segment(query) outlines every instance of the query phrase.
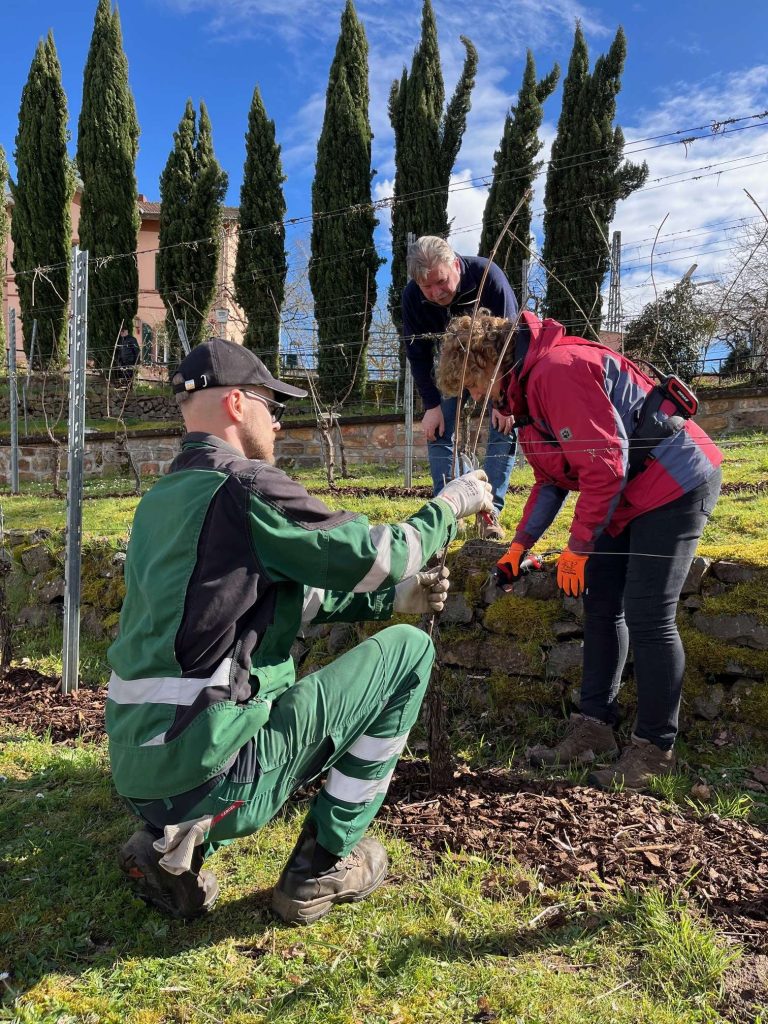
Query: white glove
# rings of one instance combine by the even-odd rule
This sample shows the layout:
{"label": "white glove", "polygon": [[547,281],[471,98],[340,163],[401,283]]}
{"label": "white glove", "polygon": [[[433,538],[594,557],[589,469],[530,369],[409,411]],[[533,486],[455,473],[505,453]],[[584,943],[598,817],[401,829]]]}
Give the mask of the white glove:
{"label": "white glove", "polygon": [[447,567],[421,572],[395,585],[394,613],[407,614],[440,613],[444,607],[450,585],[448,581],[449,571]]}
{"label": "white glove", "polygon": [[493,499],[492,490],[486,474],[483,470],[475,470],[449,481],[436,497],[447,502],[454,511],[457,520],[484,511],[490,511],[493,506]]}

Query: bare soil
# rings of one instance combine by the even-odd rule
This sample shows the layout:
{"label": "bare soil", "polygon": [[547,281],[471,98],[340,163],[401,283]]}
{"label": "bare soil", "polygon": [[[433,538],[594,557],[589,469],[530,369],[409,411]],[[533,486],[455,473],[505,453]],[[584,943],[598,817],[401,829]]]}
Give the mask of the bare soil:
{"label": "bare soil", "polygon": [[[432,487],[425,485],[408,487],[392,485],[377,488],[368,486],[359,486],[349,483],[342,483],[329,486],[314,486],[309,489],[315,494],[330,494],[360,498],[368,497],[401,498],[422,498],[426,500],[432,497]],[[752,495],[757,496],[768,493],[768,479],[755,482],[725,482],[720,490],[723,495]],[[511,484],[508,489],[509,494],[527,494],[530,490],[530,485]]]}

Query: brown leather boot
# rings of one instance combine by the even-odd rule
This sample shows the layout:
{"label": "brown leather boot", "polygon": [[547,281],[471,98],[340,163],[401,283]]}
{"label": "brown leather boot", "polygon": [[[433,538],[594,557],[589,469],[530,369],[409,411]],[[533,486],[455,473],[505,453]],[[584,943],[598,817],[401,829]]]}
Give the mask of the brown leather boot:
{"label": "brown leather boot", "polygon": [[639,792],[645,790],[653,777],[671,774],[675,770],[676,758],[673,750],[664,751],[648,740],[642,739],[632,734],[630,745],[624,749],[620,758],[614,766],[591,773],[588,780],[590,784],[603,789],[619,788],[631,792]]}
{"label": "brown leather boot", "polygon": [[572,713],[563,739],[553,747],[539,745],[526,749],[526,756],[532,764],[539,766],[547,766],[569,764],[589,764],[597,759],[610,760],[618,756],[619,752],[611,725],[589,718],[577,713]]}
{"label": "brown leather boot", "polygon": [[282,872],[273,892],[272,911],[288,924],[310,924],[325,915],[337,904],[360,901],[373,892],[383,881],[387,873],[388,859],[383,846],[373,838],[363,838],[350,853],[343,857],[335,858],[318,845],[311,824],[305,826]]}
{"label": "brown leather boot", "polygon": [[475,518],[478,536],[482,539],[487,540],[500,541],[504,539],[504,530],[500,523],[499,514],[495,508],[490,512],[483,515],[477,514]]}
{"label": "brown leather boot", "polygon": [[193,855],[193,869],[176,876],[165,870],[159,863],[162,854],[155,850],[153,844],[155,837],[146,829],[139,829],[119,851],[118,860],[120,868],[127,877],[137,895],[146,902],[175,918],[192,919],[210,911],[218,896],[219,888],[213,872],[201,869],[203,861],[202,849],[197,848]]}

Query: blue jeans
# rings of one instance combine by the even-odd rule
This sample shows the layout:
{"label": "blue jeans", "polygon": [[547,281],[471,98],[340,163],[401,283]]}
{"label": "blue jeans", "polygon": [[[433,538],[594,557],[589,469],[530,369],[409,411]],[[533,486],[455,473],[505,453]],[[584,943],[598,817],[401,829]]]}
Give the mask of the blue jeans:
{"label": "blue jeans", "polygon": [[718,498],[722,477],[719,468],[701,486],[673,501],[635,518],[617,537],[601,535],[586,565],[584,607],[585,615],[583,673],[580,703],[581,713],[615,725],[618,719],[616,701],[630,642],[632,646],[637,694],[637,718],[633,733],[667,751],[673,746],[677,733],[685,657],[676,622],[677,603],[702,533]]}
{"label": "blue jeans", "polygon": [[[493,493],[493,502],[497,511],[501,512],[515,460],[516,438],[514,434],[506,435],[500,432],[489,421],[489,435],[483,467],[488,477]],[[445,483],[456,475],[451,469],[457,401],[456,397],[441,399],[441,408],[445,425],[444,435],[433,441],[428,441],[427,446],[430,469],[433,481],[433,493],[437,494],[443,487]]]}

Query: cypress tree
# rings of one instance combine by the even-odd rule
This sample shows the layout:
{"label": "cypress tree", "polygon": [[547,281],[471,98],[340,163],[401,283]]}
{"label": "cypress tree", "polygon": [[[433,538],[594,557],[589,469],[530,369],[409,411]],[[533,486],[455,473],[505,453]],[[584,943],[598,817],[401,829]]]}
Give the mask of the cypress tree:
{"label": "cypress tree", "polygon": [[601,288],[609,263],[608,233],[618,201],[627,197],[644,183],[648,174],[647,164],[637,165],[623,160],[624,138],[621,128],[614,125],[616,103],[626,56],[626,38],[620,27],[607,54],[599,58],[591,75],[587,46],[581,28],[577,22],[573,48],[564,85],[562,110],[547,176],[545,195],[543,262],[564,284],[549,275],[545,304],[548,313],[576,332],[585,330],[588,322],[596,332],[601,322]]}
{"label": "cypress tree", "polygon": [[159,228],[159,249],[156,262],[156,272],[158,288],[167,310],[166,327],[169,338],[176,339],[175,316],[184,319],[187,308],[182,305],[182,293],[186,283],[183,241],[189,238],[186,226],[186,216],[192,193],[195,157],[196,114],[191,100],[187,100],[184,113],[174,136],[174,144],[160,178],[161,206]]}
{"label": "cypress tree", "polygon": [[[309,273],[318,327],[318,387],[322,399],[330,402],[347,396],[356,400],[363,393],[367,374],[366,353],[371,316],[376,300],[376,273],[381,261],[376,252],[373,235],[377,222],[371,207],[371,130],[369,122],[368,47],[364,29],[357,17],[352,0],[347,0],[341,19],[341,29],[329,77],[324,120],[318,144],[315,176],[312,191],[313,224]],[[358,208],[347,215],[334,215],[334,211],[353,206]]]}
{"label": "cypress tree", "polygon": [[211,123],[205,104],[200,102],[197,139],[195,145],[193,172],[193,186],[186,221],[189,238],[197,242],[195,246],[185,247],[182,251],[186,266],[185,281],[190,285],[193,307],[186,310],[190,343],[195,344],[209,337],[207,318],[216,290],[217,272],[221,246],[221,232],[222,204],[228,187],[228,177],[219,164],[214,154]]}
{"label": "cypress tree", "polygon": [[80,247],[89,251],[89,352],[98,366],[109,366],[121,324],[132,330],[138,304],[138,267],[135,255],[109,260],[110,255],[135,253],[140,222],[135,171],[139,129],[133,98],[128,83],[128,64],[123,48],[119,13],[111,8],[111,0],[98,0],[91,42],[84,73],[83,96],[78,126],[77,166],[83,183],[79,229]]}
{"label": "cypress tree", "polygon": [[191,100],[187,100],[184,114],[174,137],[174,145],[160,179],[161,205],[158,263],[158,286],[167,309],[166,325],[171,338],[177,338],[175,317],[185,321],[190,344],[195,345],[209,336],[207,316],[216,290],[216,279],[220,248],[221,207],[227,186],[227,176],[218,163],[213,150],[211,125],[205,104],[201,102],[197,128],[195,112]]}
{"label": "cypress tree", "polygon": [[477,51],[469,39],[461,36],[466,53],[462,72],[452,98],[444,110],[445,94],[438,46],[436,21],[430,0],[424,0],[420,42],[414,53],[410,73],[404,68],[400,79],[393,82],[389,100],[389,115],[395,137],[395,177],[392,216],[392,282],[390,290],[390,310],[396,326],[401,324],[401,294],[407,282],[406,257],[408,232],[420,237],[424,234],[447,235],[449,226],[447,212],[450,175],[465,131],[477,66]]}
{"label": "cypress tree", "polygon": [[[524,73],[516,105],[512,106],[506,117],[499,148],[495,155],[493,179],[484,211],[482,232],[479,249],[481,255],[489,256],[507,219],[533,183],[543,163],[535,159],[543,145],[538,133],[543,117],[543,103],[555,89],[560,73],[558,64],[546,77],[537,82],[534,56],[529,48]],[[523,304],[528,296],[521,296],[522,264],[528,257],[527,249],[506,234],[496,252],[495,262],[503,268]],[[530,199],[521,206],[511,229],[522,242],[528,243],[532,214],[532,205]]]}
{"label": "cypress tree", "polygon": [[[67,104],[61,81],[61,72],[52,32],[47,39],[39,42],[21,98],[15,154],[17,177],[11,188],[13,203],[11,233],[14,245],[13,263],[19,295],[25,350],[29,354],[34,319],[38,321],[37,351],[42,365],[59,364],[65,360],[71,236],[70,206],[73,186],[73,174],[67,151]],[[33,273],[37,267],[48,268],[43,275]]]}
{"label": "cypress tree", "polygon": [[246,314],[248,320],[244,344],[258,355],[274,374],[279,370],[280,312],[284,296],[287,267],[285,251],[285,227],[283,221],[286,209],[282,186],[284,179],[280,156],[280,147],[275,140],[275,124],[267,116],[258,86],[254,91],[248,119],[248,130],[246,134],[246,155],[240,196],[238,245],[235,265],[234,286],[235,298]]}

